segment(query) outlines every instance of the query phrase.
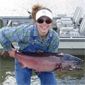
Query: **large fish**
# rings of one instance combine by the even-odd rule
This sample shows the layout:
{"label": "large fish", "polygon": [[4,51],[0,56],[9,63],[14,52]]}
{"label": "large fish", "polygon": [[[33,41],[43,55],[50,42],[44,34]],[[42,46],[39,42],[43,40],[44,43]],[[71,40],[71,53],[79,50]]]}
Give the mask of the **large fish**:
{"label": "large fish", "polygon": [[16,52],[16,54],[15,58],[19,60],[18,61],[22,64],[22,67],[25,68],[25,67],[33,69],[38,72],[44,72],[45,71],[46,72],[55,70],[59,69],[68,70],[72,70],[78,68],[79,68],[79,67],[83,61],[83,60],[77,57],[73,56],[69,54],[62,54],[58,53],[60,54],[56,53],[24,53]]}

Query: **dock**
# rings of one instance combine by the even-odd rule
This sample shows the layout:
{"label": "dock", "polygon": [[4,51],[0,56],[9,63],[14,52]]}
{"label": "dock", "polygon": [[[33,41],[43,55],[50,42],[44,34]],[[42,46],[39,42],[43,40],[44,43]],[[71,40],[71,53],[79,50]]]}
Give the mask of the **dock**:
{"label": "dock", "polygon": [[85,38],[60,38],[59,50],[60,52],[69,53],[75,55],[85,55]]}

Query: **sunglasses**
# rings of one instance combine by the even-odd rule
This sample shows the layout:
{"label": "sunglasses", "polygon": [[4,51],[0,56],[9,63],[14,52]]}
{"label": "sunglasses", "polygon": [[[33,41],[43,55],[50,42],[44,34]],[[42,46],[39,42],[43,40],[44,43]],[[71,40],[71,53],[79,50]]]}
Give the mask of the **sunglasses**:
{"label": "sunglasses", "polygon": [[36,21],[40,24],[41,24],[45,22],[47,24],[53,23],[52,22],[52,20],[50,19],[46,19],[46,20],[41,18]]}

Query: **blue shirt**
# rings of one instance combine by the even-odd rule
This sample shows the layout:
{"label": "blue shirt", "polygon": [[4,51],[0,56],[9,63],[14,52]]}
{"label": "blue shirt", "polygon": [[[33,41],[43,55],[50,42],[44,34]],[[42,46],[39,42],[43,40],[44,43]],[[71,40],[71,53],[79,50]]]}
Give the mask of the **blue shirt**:
{"label": "blue shirt", "polygon": [[[39,36],[38,31],[36,27],[36,25],[30,25],[24,24],[16,27],[4,27],[1,29],[0,30],[0,42],[4,49],[4,50],[8,50],[7,51],[12,49],[11,43],[13,42],[17,42],[20,48],[20,50],[22,50],[26,48],[26,47],[30,45],[31,42],[32,45],[36,45],[35,48],[36,50],[38,44],[38,51],[45,51],[47,50],[43,50],[46,49],[48,47],[47,51],[49,52],[57,52],[58,50],[59,42],[59,38],[58,33],[51,29],[49,31],[45,39],[41,39]],[[31,51],[33,51],[32,49]]]}

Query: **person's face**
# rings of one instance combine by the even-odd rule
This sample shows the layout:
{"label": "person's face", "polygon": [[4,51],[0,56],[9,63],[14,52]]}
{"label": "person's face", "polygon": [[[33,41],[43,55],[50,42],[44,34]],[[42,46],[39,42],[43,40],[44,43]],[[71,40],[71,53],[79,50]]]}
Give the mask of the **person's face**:
{"label": "person's face", "polygon": [[37,27],[38,30],[40,35],[43,36],[45,36],[48,32],[49,28],[50,29],[52,25],[52,20],[50,18],[46,17],[42,17],[40,18],[36,21]]}

